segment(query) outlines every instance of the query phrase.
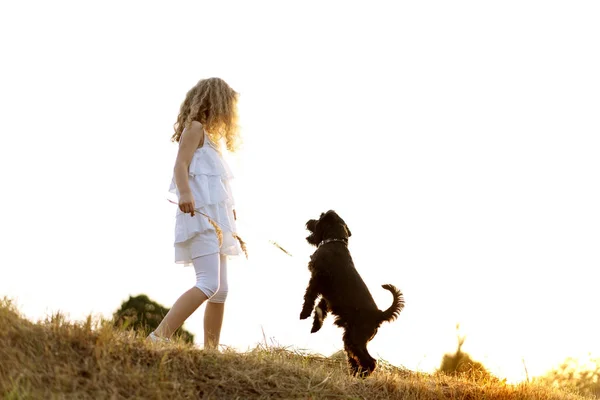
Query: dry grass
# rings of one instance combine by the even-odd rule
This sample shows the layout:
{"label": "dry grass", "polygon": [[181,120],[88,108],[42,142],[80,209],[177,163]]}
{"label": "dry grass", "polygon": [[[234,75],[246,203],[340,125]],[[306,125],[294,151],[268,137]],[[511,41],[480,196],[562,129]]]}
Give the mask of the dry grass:
{"label": "dry grass", "polygon": [[203,399],[403,399],[407,400],[454,399],[538,399],[575,400],[584,398],[540,386],[526,385],[514,386],[496,382],[477,382],[440,375],[419,374],[393,367],[385,363],[371,377],[363,380],[349,377],[343,361],[308,355],[283,349],[259,347],[252,352],[240,353],[232,351],[206,352],[181,343],[161,345],[148,342],[134,333],[117,331],[107,322],[94,322],[90,319],[81,323],[71,323],[56,315],[43,322],[33,323],[25,319],[6,300],[0,303],[0,393],[5,399],[90,398],[98,399],[129,398],[152,399],[198,398]]}

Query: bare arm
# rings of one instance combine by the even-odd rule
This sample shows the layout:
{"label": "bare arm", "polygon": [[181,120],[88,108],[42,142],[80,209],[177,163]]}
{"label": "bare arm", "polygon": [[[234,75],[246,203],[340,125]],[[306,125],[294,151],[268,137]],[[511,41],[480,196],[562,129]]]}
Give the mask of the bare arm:
{"label": "bare arm", "polygon": [[189,213],[193,216],[195,206],[188,179],[189,173],[189,167],[194,153],[204,139],[204,132],[202,126],[199,122],[193,121],[191,127],[183,132],[180,138],[179,144],[179,148],[175,162],[174,171],[175,182],[179,192],[179,206],[182,212]]}

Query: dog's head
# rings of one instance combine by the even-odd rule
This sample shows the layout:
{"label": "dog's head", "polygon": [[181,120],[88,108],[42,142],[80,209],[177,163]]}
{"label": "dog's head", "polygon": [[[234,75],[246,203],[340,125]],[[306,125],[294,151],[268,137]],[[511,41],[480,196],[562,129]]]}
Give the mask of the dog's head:
{"label": "dog's head", "polygon": [[306,239],[308,243],[317,246],[325,239],[344,239],[346,240],[352,235],[348,227],[342,218],[333,210],[330,210],[321,214],[319,220],[312,219],[306,222],[306,227],[311,233]]}

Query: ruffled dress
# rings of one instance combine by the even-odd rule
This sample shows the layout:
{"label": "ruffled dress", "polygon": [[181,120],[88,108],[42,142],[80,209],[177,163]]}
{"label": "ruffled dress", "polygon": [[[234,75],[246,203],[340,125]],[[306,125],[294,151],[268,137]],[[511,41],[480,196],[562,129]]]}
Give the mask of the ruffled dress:
{"label": "ruffled dress", "polygon": [[[204,135],[204,144],[195,151],[189,167],[189,184],[195,203],[195,215],[184,213],[178,208],[176,215],[174,248],[175,246],[175,262],[179,264],[190,265],[193,258],[215,253],[231,256],[240,255],[242,250],[238,241],[235,237],[236,225],[233,213],[234,200],[230,184],[233,175],[217,146],[209,139],[208,135]],[[179,196],[179,192],[173,175],[169,191]],[[222,239],[220,242],[216,229],[209,221],[207,216],[215,222],[222,231]]]}

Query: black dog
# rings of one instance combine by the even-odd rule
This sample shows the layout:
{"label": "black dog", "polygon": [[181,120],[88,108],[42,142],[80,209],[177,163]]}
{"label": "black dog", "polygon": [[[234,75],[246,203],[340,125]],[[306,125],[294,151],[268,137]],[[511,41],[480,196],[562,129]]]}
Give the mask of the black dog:
{"label": "black dog", "polygon": [[[319,220],[309,220],[305,226],[311,233],[305,240],[318,248],[313,254],[308,266],[311,276],[305,295],[300,319],[309,318],[314,306],[314,318],[311,333],[317,332],[321,327],[328,311],[336,316],[334,323],[338,326],[344,328],[343,340],[344,346],[353,375],[368,376],[376,367],[376,360],[371,357],[367,350],[367,343],[373,339],[382,323],[395,320],[404,307],[403,294],[391,284],[381,286],[393,294],[393,304],[385,311],[379,310],[364,282],[356,270],[347,246],[351,233],[346,224],[334,211],[330,211],[321,214]],[[320,294],[321,300],[315,308],[315,301]]]}

